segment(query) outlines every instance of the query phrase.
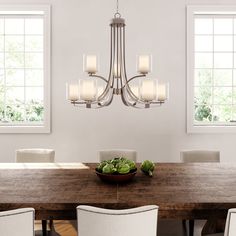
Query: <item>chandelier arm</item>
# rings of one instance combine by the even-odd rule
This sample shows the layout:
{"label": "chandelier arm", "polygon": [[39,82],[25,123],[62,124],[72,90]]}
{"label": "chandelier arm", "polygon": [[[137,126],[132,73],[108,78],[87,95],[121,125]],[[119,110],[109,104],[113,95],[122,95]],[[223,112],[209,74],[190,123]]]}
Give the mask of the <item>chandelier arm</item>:
{"label": "chandelier arm", "polygon": [[99,78],[106,82],[107,84],[108,82],[108,80],[101,76],[93,74],[89,74],[90,77],[94,77]]}
{"label": "chandelier arm", "polygon": [[116,35],[116,30],[114,26],[112,26],[113,30],[113,40],[111,42],[113,45],[113,49],[112,47],[113,52],[112,63],[112,67],[111,82],[111,86],[113,89],[114,85],[114,73],[115,63],[116,45],[115,43],[116,39],[115,41]]}
{"label": "chandelier arm", "polygon": [[128,81],[127,77],[126,66],[125,54],[126,56],[125,49],[125,25],[123,28],[123,61],[124,75],[124,79],[126,83]]}
{"label": "chandelier arm", "polygon": [[83,105],[87,103],[84,101],[70,101],[71,104],[75,105],[79,105],[79,104]]}
{"label": "chandelier arm", "polygon": [[111,89],[111,84],[114,79],[112,75],[114,59],[114,53],[113,46],[112,42],[114,37],[113,32],[113,28],[111,24],[110,29],[110,35],[111,39],[110,46],[110,63],[109,74],[108,78],[106,87],[102,94],[98,97],[98,101],[100,101],[104,99],[107,95],[108,94],[110,89]]}
{"label": "chandelier arm", "polygon": [[110,105],[112,103],[113,99],[114,95],[113,97],[113,92],[111,92],[111,94],[108,100],[103,103],[105,104],[103,104],[100,102],[97,104],[102,107]]}
{"label": "chandelier arm", "polygon": [[133,80],[137,78],[144,77],[146,77],[146,74],[140,74],[142,75],[137,75],[132,77],[129,79],[128,80],[126,84],[124,86]]}
{"label": "chandelier arm", "polygon": [[123,79],[121,79],[125,76],[123,76],[124,72],[124,63],[123,58],[124,60],[123,53],[123,46],[124,48],[122,37],[122,28],[120,28],[120,33],[119,31],[120,35],[120,53],[119,51],[120,55],[120,63],[121,61],[120,66],[120,88],[124,87],[123,86]]}
{"label": "chandelier arm", "polygon": [[137,101],[133,102],[130,102],[128,98],[127,98],[125,94],[125,90],[123,90],[123,95],[121,96],[122,98],[123,103],[127,106],[130,106],[137,109],[149,108],[150,106],[150,104],[148,103],[140,103],[139,101],[135,102]]}
{"label": "chandelier arm", "polygon": [[121,97],[122,97],[122,102],[125,104],[123,105],[130,106],[137,109],[150,108],[150,103],[140,103],[139,101],[135,102],[131,103],[133,102],[130,102],[128,98],[126,98],[124,94],[125,94],[125,92],[123,89],[123,93]]}
{"label": "chandelier arm", "polygon": [[129,100],[125,98],[125,92],[122,87],[121,92],[121,99],[124,105],[128,106],[132,106],[132,104],[128,101]]}
{"label": "chandelier arm", "polygon": [[119,89],[119,78],[121,75],[120,66],[121,66],[119,62],[120,62],[119,51],[119,28],[117,24],[116,29],[116,66],[115,64],[116,68],[116,74],[117,72],[116,80],[117,84],[116,82],[116,88]]}

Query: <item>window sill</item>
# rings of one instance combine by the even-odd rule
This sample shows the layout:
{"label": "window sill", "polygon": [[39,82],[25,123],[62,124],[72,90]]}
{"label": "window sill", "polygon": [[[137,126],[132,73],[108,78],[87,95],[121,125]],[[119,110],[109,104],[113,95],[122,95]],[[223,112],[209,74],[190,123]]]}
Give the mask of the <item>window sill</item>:
{"label": "window sill", "polygon": [[231,133],[235,133],[236,135],[236,126],[234,125],[214,125],[209,126],[205,125],[188,125],[187,129],[187,133],[190,134],[218,134]]}
{"label": "window sill", "polygon": [[14,134],[22,133],[20,134],[33,133],[51,133],[50,126],[32,126],[28,125],[22,126],[15,126],[11,125],[7,126],[8,125],[1,126],[0,124],[0,134],[10,133]]}

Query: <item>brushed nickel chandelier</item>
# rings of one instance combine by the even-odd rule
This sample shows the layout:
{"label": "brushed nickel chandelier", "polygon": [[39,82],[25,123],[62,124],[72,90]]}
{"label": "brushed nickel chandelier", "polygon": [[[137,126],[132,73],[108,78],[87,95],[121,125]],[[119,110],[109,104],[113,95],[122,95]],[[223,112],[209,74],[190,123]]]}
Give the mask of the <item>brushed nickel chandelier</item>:
{"label": "brushed nickel chandelier", "polygon": [[110,24],[110,35],[111,39],[110,48],[110,65],[108,78],[106,78],[97,74],[98,70],[98,60],[96,55],[84,55],[84,71],[88,73],[88,78],[84,79],[80,79],[77,83],[71,83],[67,84],[67,98],[71,104],[81,107],[92,108],[99,108],[108,106],[112,103],[114,95],[120,95],[124,105],[136,108],[148,108],[162,105],[168,98],[168,83],[160,83],[155,79],[147,78],[148,73],[151,72],[151,55],[139,55],[137,58],[137,70],[138,74],[130,78],[127,77],[125,55],[125,19],[121,18],[121,14],[119,12],[119,2],[117,1],[116,8],[116,12]]}

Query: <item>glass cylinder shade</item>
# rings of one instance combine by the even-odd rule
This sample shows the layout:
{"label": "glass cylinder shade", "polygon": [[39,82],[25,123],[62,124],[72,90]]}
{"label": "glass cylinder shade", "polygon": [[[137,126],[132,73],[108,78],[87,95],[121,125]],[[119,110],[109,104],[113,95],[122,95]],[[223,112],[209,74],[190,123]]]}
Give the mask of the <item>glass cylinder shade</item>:
{"label": "glass cylinder shade", "polygon": [[141,80],[140,87],[140,95],[141,99],[147,102],[151,102],[150,101],[156,100],[157,94],[157,81],[152,79],[143,79],[145,80]]}
{"label": "glass cylinder shade", "polygon": [[84,72],[88,72],[90,74],[95,74],[98,70],[98,60],[96,55],[84,55],[83,58],[83,62]]}
{"label": "glass cylinder shade", "polygon": [[169,84],[167,83],[159,83],[157,87],[157,99],[158,101],[163,102],[168,99],[169,95]]}
{"label": "glass cylinder shade", "polygon": [[80,80],[79,81],[79,88],[80,100],[89,101],[95,101],[97,97],[97,81],[93,79],[82,79]]}
{"label": "glass cylinder shade", "polygon": [[151,55],[138,55],[137,58],[137,72],[142,74],[146,74],[150,72],[151,72],[152,59]]}
{"label": "glass cylinder shade", "polygon": [[79,99],[79,87],[78,83],[67,83],[66,85],[67,89],[67,93],[66,94],[67,100],[74,101],[80,100]]}

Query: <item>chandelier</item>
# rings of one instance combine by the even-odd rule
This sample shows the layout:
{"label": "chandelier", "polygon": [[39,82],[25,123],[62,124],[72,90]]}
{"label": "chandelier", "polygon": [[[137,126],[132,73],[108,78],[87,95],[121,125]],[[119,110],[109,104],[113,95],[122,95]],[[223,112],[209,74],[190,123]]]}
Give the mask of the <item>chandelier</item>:
{"label": "chandelier", "polygon": [[130,78],[127,78],[125,52],[125,19],[121,18],[121,14],[119,12],[119,2],[117,1],[117,9],[113,19],[111,20],[110,27],[110,65],[108,78],[106,78],[97,74],[98,70],[98,59],[96,55],[84,55],[83,62],[84,60],[84,72],[88,72],[88,78],[84,79],[80,79],[77,83],[71,83],[67,84],[67,99],[74,105],[89,108],[99,108],[107,106],[112,103],[114,95],[120,95],[124,105],[139,108],[149,108],[152,106],[161,106],[168,98],[168,83],[160,83],[155,79],[147,78],[148,73],[151,72],[151,55],[139,55],[137,58],[137,70],[138,74]]}

